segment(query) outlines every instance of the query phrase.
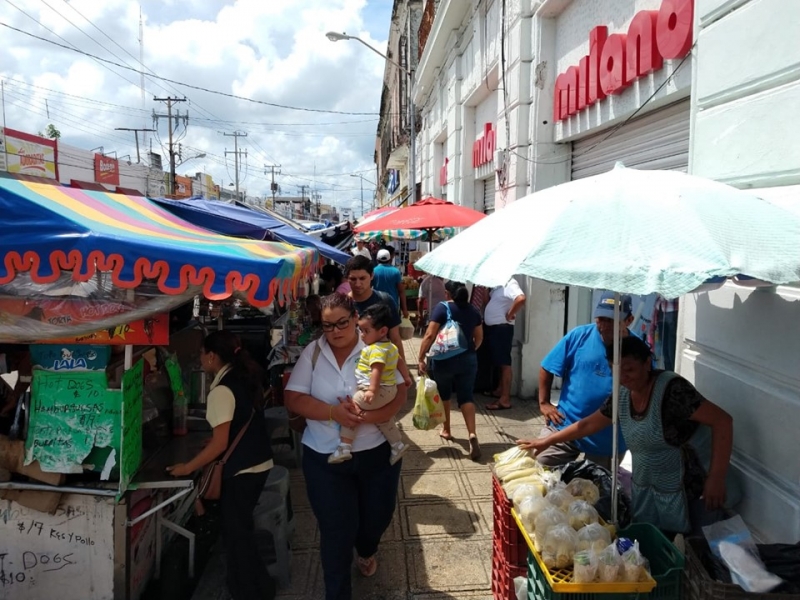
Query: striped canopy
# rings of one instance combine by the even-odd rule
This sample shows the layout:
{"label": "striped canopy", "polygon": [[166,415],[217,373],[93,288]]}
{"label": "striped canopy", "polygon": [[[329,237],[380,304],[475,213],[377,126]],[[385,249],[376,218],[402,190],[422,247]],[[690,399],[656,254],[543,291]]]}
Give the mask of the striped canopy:
{"label": "striped canopy", "polygon": [[19,273],[28,272],[35,283],[47,283],[57,280],[62,271],[70,271],[74,281],[89,281],[98,271],[110,273],[114,284],[122,288],[133,289],[147,279],[156,284],[163,294],[178,295],[193,286],[200,286],[208,300],[228,299],[234,292],[241,292],[252,306],[261,307],[289,295],[302,278],[311,275],[318,262],[318,252],[309,248],[299,249],[284,243],[252,241],[218,235],[180,219],[143,197],[86,190],[13,180],[0,180],[0,250],[4,259],[0,269],[0,285],[10,284]]}
{"label": "striped canopy", "polygon": [[456,228],[451,227],[447,227],[435,231],[432,240],[428,240],[426,230],[404,229],[394,229],[388,230],[359,232],[355,234],[355,238],[359,240],[369,241],[374,240],[403,240],[434,241],[439,242],[452,238],[456,233]]}

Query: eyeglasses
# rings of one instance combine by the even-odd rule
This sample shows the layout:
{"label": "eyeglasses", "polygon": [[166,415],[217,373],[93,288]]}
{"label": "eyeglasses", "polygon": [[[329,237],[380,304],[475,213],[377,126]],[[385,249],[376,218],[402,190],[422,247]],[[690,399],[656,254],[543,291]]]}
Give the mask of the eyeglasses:
{"label": "eyeglasses", "polygon": [[331,332],[335,329],[342,330],[346,329],[352,320],[352,316],[341,319],[334,323],[326,322],[322,322],[321,327],[324,332]]}

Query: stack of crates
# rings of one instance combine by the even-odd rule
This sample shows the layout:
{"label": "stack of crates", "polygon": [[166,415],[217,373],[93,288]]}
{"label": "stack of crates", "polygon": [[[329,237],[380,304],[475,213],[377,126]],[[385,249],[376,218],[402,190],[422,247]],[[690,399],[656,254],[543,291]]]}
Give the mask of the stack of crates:
{"label": "stack of crates", "polygon": [[527,558],[528,550],[527,545],[512,515],[512,503],[505,493],[499,480],[493,474],[493,544],[492,567],[492,590],[494,600],[516,600],[514,577],[527,577],[528,571]]}

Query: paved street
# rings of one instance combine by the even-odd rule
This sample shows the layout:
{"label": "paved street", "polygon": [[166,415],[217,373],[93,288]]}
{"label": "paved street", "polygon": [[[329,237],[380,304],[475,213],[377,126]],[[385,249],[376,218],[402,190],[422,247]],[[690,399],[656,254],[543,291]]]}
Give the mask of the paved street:
{"label": "paved street", "polygon": [[[354,570],[354,598],[361,600],[400,600],[491,599],[492,504],[489,465],[492,454],[508,447],[513,440],[536,431],[541,420],[534,402],[515,401],[513,410],[493,413],[482,408],[489,400],[478,397],[477,431],[483,452],[483,458],[477,464],[468,458],[467,433],[459,412],[453,415],[453,443],[442,440],[436,431],[424,432],[414,429],[411,422],[412,399],[398,417],[403,430],[413,445],[404,457],[397,511],[392,525],[384,536],[378,556],[379,567],[375,577],[364,579]],[[306,497],[304,478],[300,469],[291,468],[291,490],[296,522],[292,553],[292,587],[279,593],[280,600],[314,600],[325,597],[319,558],[319,533]],[[211,562],[195,596],[196,600],[227,599],[221,583],[221,559],[218,554]],[[420,339],[406,341],[406,356],[417,357]]]}

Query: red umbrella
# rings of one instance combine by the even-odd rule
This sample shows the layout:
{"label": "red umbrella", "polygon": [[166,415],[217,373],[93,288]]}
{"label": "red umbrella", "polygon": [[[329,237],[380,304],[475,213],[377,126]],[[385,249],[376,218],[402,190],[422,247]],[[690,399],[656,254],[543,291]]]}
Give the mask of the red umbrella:
{"label": "red umbrella", "polygon": [[429,197],[414,204],[397,210],[385,216],[376,219],[355,228],[357,232],[378,231],[396,229],[404,230],[408,229],[425,230],[430,233],[444,227],[469,227],[485,217],[484,213],[437,198]]}

